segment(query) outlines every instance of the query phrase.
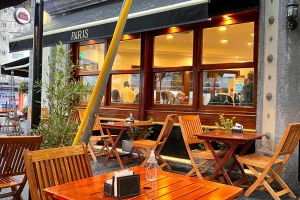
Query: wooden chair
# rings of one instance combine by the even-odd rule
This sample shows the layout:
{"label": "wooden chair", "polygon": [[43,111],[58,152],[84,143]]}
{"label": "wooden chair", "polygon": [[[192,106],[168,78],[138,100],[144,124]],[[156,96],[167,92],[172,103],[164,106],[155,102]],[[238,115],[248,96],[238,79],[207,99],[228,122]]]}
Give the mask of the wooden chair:
{"label": "wooden chair", "polygon": [[[245,193],[247,197],[258,187],[261,189],[267,189],[274,199],[281,199],[278,197],[287,194],[292,198],[296,198],[296,197],[285,183],[279,176],[280,173],[292,155],[295,149],[298,144],[300,137],[300,124],[291,124],[287,126],[287,127],[282,139],[273,156],[271,157],[266,156],[258,154],[253,154],[245,155],[238,157],[238,161],[245,164],[253,173],[257,178],[257,179]],[[270,185],[275,179],[282,186],[283,190],[276,192],[272,189]],[[256,168],[264,170],[262,172],[258,172]],[[271,176],[267,177],[268,173]]]}
{"label": "wooden chair", "polygon": [[[205,141],[201,140],[194,136],[194,134],[203,132],[200,119],[199,116],[179,116],[179,121],[186,148],[190,158],[193,168],[191,171],[186,174],[186,176],[191,176],[195,174],[196,172],[197,177],[203,180],[202,173],[208,172],[207,171],[216,164],[214,158]],[[206,150],[202,150],[192,151],[190,145],[193,144],[201,144],[202,142]],[[226,152],[224,151],[216,151],[216,152],[218,156],[222,156],[226,154]],[[206,164],[208,165],[203,168],[200,173],[199,168],[200,168],[205,165]],[[201,159],[200,163],[196,163],[195,159]]]}
{"label": "wooden chair", "polygon": [[[8,197],[13,195],[13,199],[22,199],[21,194],[23,190],[27,180],[27,176],[25,174],[25,166],[23,156],[23,151],[27,149],[33,151],[39,149],[42,141],[42,136],[0,136],[0,191],[4,188],[11,188],[11,192],[0,194],[0,198]],[[24,175],[23,179],[21,182],[13,177],[19,175]]]}
{"label": "wooden chair", "polygon": [[45,200],[47,199],[42,190],[45,188],[67,183],[78,180],[90,177],[92,176],[92,172],[86,148],[85,144],[81,144],[76,146],[50,149],[35,151],[25,151],[24,153],[26,172],[28,179],[30,191],[31,196],[32,200]]}
{"label": "wooden chair", "polygon": [[[88,146],[88,150],[94,161],[96,164],[97,160],[96,155],[102,156],[107,154],[110,150],[109,146],[111,142],[110,143],[109,136],[107,135],[105,135],[101,126],[100,117],[98,113],[97,112],[95,122],[93,127],[93,131],[98,131],[100,132],[100,136],[92,136],[90,137],[90,141]],[[101,149],[96,152],[93,151],[93,147],[99,142],[103,142],[103,147],[102,145]],[[79,112],[80,122],[83,118],[85,110],[79,110]],[[113,135],[111,136],[115,139],[118,135]],[[105,148],[108,151],[104,152]]]}
{"label": "wooden chair", "polygon": [[167,163],[160,155],[160,153],[171,132],[177,116],[177,115],[172,114],[174,115],[168,115],[165,121],[159,136],[157,140],[156,141],[144,139],[140,139],[133,141],[132,142],[132,146],[137,149],[136,150],[139,157],[141,159],[139,151],[140,151],[147,157],[141,165],[143,168],[146,164],[146,163],[150,156],[150,151],[154,149],[156,157],[160,160],[162,164],[160,166],[161,169],[165,167],[169,169],[171,169],[169,165]]}
{"label": "wooden chair", "polygon": [[[48,110],[47,108],[41,108],[41,119],[48,119],[49,115]],[[27,118],[31,120],[32,116],[32,108],[29,107],[27,113]]]}

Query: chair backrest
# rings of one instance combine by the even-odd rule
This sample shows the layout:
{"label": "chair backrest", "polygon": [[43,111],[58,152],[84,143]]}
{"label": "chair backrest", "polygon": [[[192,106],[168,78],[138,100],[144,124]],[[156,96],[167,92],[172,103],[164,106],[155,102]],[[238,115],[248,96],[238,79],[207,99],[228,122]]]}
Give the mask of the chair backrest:
{"label": "chair backrest", "polygon": [[[101,135],[103,136],[104,134],[104,132],[103,132],[101,124],[100,119],[99,113],[96,113],[95,116],[96,116],[93,128],[94,132],[95,130],[99,130]],[[85,110],[81,110],[79,111],[80,115],[80,119],[82,120],[84,115]]]}
{"label": "chair backrest", "polygon": [[24,162],[23,155],[24,150],[29,149],[27,150],[33,151],[39,149],[42,141],[42,136],[0,136],[0,177],[3,177],[19,175],[25,174],[25,166]]}
{"label": "chair backrest", "polygon": [[274,159],[281,155],[288,155],[288,159],[283,162],[287,162],[287,161],[294,151],[299,142],[300,136],[300,123],[296,123],[294,124],[290,124],[288,125],[282,138],[280,143],[275,152],[274,155],[273,159]]}
{"label": "chair backrest", "polygon": [[195,115],[192,115],[188,116],[179,116],[179,121],[183,137],[185,142],[188,144],[198,143],[203,142],[203,140],[199,140],[194,134],[198,133],[202,133],[203,131],[201,124],[201,122],[199,116]]}
{"label": "chair backrest", "polygon": [[29,184],[30,189],[30,193],[33,200],[47,199],[42,190],[45,188],[54,186],[78,180],[90,177],[92,176],[92,172],[89,159],[86,148],[85,143],[77,146],[58,148],[35,151],[25,151],[24,154],[26,168],[26,172]]}
{"label": "chair backrest", "polygon": [[167,140],[172,130],[174,124],[177,117],[177,115],[173,114],[167,116],[161,131],[159,136],[157,140],[156,146],[160,146],[160,150],[161,149]]}
{"label": "chair backrest", "polygon": [[71,110],[71,111],[68,121],[68,125],[72,123],[76,123],[79,124],[81,123],[80,111],[78,110]]}
{"label": "chair backrest", "polygon": [[[43,119],[47,119],[49,116],[48,109],[46,108],[41,108],[41,118]],[[28,107],[27,114],[27,118],[31,120],[32,116],[32,108]]]}

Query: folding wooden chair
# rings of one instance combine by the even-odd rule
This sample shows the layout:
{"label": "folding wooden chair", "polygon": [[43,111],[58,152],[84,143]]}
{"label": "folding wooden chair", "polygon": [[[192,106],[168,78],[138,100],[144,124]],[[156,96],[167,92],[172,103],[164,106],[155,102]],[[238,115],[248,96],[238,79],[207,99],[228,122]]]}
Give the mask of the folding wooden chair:
{"label": "folding wooden chair", "polygon": [[[212,167],[216,164],[214,158],[205,141],[203,140],[198,139],[194,134],[203,132],[200,119],[199,116],[179,116],[179,121],[186,148],[190,158],[193,168],[191,171],[186,174],[186,176],[191,176],[195,174],[196,172],[197,177],[201,179],[203,179],[202,175],[201,174],[206,172]],[[203,143],[205,147],[205,150],[197,150],[192,151],[190,145],[193,144],[201,144],[199,143]],[[217,150],[216,152],[219,157],[225,155],[226,153],[225,151]],[[200,163],[196,163],[195,159],[201,159]],[[208,164],[200,171],[199,172],[199,167],[200,169],[203,165]]]}
{"label": "folding wooden chair", "polygon": [[[27,149],[33,151],[39,149],[42,141],[42,136],[1,136],[0,139],[0,191],[4,188],[11,188],[11,192],[0,194],[0,198],[4,198],[6,197],[13,196],[13,199],[23,199],[21,195],[27,180],[27,176],[25,174],[25,166],[23,156],[23,152]],[[23,179],[21,182],[13,177],[19,175],[24,175]]]}
{"label": "folding wooden chair", "polygon": [[[95,122],[93,127],[93,131],[98,131],[100,132],[100,136],[92,136],[90,137],[90,141],[88,145],[88,150],[94,161],[96,164],[97,160],[96,155],[102,156],[107,154],[110,150],[109,145],[111,143],[109,139],[109,136],[104,134],[103,130],[101,126],[100,117],[98,113],[95,113],[96,117]],[[103,146],[98,151],[94,152],[93,149],[93,147],[99,142],[103,142]],[[81,121],[84,115],[85,110],[79,110],[80,121]],[[113,139],[114,139],[119,136],[117,135],[112,135]],[[103,151],[106,149],[106,152]]]}
{"label": "folding wooden chair", "polygon": [[[291,124],[287,126],[287,127],[282,139],[273,156],[271,157],[266,156],[258,154],[253,154],[245,155],[238,157],[238,161],[245,164],[253,173],[257,178],[257,179],[245,193],[247,197],[258,187],[261,189],[267,189],[274,199],[281,199],[278,197],[287,194],[292,198],[296,198],[296,197],[285,183],[279,176],[280,173],[283,169],[286,163],[287,163],[295,149],[298,144],[300,137],[300,124]],[[272,189],[270,185],[274,180],[278,180],[277,181],[283,189],[283,190],[276,192]],[[256,168],[263,169],[263,172],[258,172]],[[267,177],[268,173],[271,176]]]}
{"label": "folding wooden chair", "polygon": [[30,191],[31,196],[32,200],[45,200],[49,199],[44,195],[43,190],[45,188],[67,183],[74,181],[79,180],[93,176],[90,163],[85,144],[75,146],[34,151],[25,151],[24,153],[26,172],[28,179]]}
{"label": "folding wooden chair", "polygon": [[162,164],[160,166],[161,169],[165,167],[169,169],[171,169],[169,165],[167,163],[160,155],[160,153],[171,132],[177,116],[177,115],[172,114],[174,115],[168,115],[165,121],[159,136],[158,137],[156,141],[144,139],[140,139],[133,141],[132,140],[132,145],[136,150],[139,157],[141,159],[139,151],[140,151],[147,157],[141,165],[143,168],[146,164],[146,163],[150,156],[150,151],[154,149],[156,157],[160,160]]}

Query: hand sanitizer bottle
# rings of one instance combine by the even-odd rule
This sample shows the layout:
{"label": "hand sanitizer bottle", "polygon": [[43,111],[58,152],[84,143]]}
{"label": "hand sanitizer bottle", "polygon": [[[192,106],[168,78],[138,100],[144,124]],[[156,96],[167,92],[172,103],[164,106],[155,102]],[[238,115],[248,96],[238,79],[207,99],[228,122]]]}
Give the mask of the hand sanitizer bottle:
{"label": "hand sanitizer bottle", "polygon": [[157,170],[158,166],[157,162],[155,158],[154,150],[151,150],[150,158],[148,159],[146,169],[146,179],[151,182],[156,180],[157,174]]}

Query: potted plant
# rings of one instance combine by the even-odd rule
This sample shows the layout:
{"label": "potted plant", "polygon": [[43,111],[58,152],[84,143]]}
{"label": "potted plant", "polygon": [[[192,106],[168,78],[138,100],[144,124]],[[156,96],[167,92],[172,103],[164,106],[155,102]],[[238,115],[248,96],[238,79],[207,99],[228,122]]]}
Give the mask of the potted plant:
{"label": "potted plant", "polygon": [[[129,152],[131,150],[132,146],[131,140],[122,140],[122,151]],[[136,140],[140,134],[143,128],[139,127],[131,127],[130,130],[133,136],[134,140]],[[149,127],[143,136],[143,138],[146,138],[150,136],[153,132],[153,127]],[[145,122],[148,123],[152,124],[153,122],[153,118],[152,118]]]}
{"label": "potted plant", "polygon": [[65,51],[61,43],[55,47],[53,51],[54,58],[51,61],[49,58],[49,65],[51,74],[47,73],[47,77],[51,76],[51,81],[47,83],[40,81],[36,81],[35,87],[39,92],[43,89],[45,92],[45,104],[47,105],[48,117],[47,119],[41,119],[39,126],[33,131],[37,131],[43,134],[43,139],[42,148],[52,148],[72,145],[74,138],[73,133],[77,131],[79,125],[75,122],[68,122],[68,116],[70,116],[71,108],[78,105],[78,98],[81,98],[87,95],[89,91],[89,86],[77,81],[73,76],[74,70],[72,61],[70,59],[70,55],[71,51]]}
{"label": "potted plant", "polygon": [[[221,114],[219,119],[220,123],[216,122],[215,123],[218,128],[218,129],[226,131],[230,131],[230,133],[233,126],[235,117],[233,117],[230,119],[225,119],[224,114]],[[221,142],[217,142],[218,148],[221,150],[228,150],[227,146],[223,143]]]}

